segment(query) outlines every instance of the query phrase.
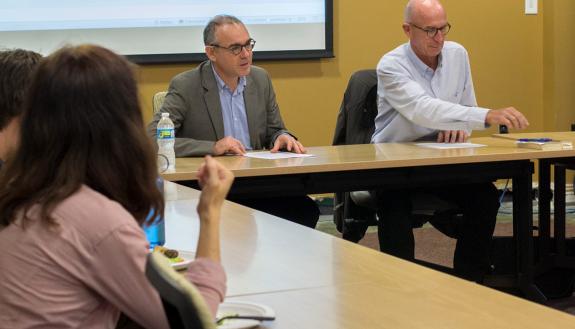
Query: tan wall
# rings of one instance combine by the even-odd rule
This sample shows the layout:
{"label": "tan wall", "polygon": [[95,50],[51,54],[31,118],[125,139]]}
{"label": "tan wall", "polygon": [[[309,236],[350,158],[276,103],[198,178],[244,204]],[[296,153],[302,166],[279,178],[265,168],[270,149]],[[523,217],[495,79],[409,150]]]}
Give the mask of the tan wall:
{"label": "tan wall", "polygon": [[543,112],[545,130],[570,130],[570,124],[575,123],[575,42],[575,0],[554,0],[545,3],[544,22],[544,104]]}
{"label": "tan wall", "polygon": [[[405,0],[374,0],[352,1],[334,0],[334,47],[336,58],[318,60],[262,62],[256,64],[268,70],[272,77],[282,114],[288,128],[296,134],[305,145],[331,145],[336,116],[348,78],[353,71],[364,68],[374,68],[381,56],[406,40],[401,29]],[[494,108],[514,105],[527,115],[531,124],[531,131],[540,131],[548,127],[543,118],[543,55],[544,15],[527,16],[523,14],[524,0],[443,0],[453,27],[449,35],[450,39],[461,43],[469,50],[477,97],[481,106]],[[179,72],[192,68],[194,65],[156,65],[142,67],[140,71],[141,90],[146,120],[151,118],[151,98],[154,93],[167,88],[170,78]],[[572,0],[556,1],[563,7],[572,6]],[[475,135],[482,135],[495,132],[493,128]],[[566,82],[567,77],[560,79],[557,75],[554,81]],[[573,47],[572,39],[565,39],[562,44],[569,43]],[[566,77],[568,72],[560,72]],[[541,10],[544,5],[539,1]]]}

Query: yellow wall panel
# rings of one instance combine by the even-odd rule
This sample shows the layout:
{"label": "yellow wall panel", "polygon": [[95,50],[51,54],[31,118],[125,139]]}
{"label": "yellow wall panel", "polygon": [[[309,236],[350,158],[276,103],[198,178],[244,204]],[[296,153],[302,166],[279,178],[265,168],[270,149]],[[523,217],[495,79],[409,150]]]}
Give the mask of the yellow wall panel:
{"label": "yellow wall panel", "polygon": [[545,130],[565,131],[570,129],[570,125],[575,122],[575,5],[575,0],[554,0],[545,3],[544,22],[544,106],[542,110]]}

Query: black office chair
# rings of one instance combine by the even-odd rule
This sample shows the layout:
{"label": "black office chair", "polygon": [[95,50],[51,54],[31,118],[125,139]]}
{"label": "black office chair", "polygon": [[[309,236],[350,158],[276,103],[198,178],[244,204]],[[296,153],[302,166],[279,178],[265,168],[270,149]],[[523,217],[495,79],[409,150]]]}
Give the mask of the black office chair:
{"label": "black office chair", "polygon": [[[375,70],[363,70],[353,73],[350,79],[341,104],[336,124],[336,128],[332,145],[369,144],[374,130],[374,121],[377,114],[377,78]],[[376,212],[373,207],[365,207],[357,205],[351,198],[351,192],[337,192],[334,198],[334,221],[338,230],[346,240],[356,242],[363,238],[368,226],[377,224]]]}
{"label": "black office chair", "polygon": [[182,275],[176,272],[171,266],[167,258],[158,252],[153,252],[148,255],[146,267],[146,276],[159,293],[171,329],[215,329],[216,325],[206,304],[197,288]]}
{"label": "black office chair", "polygon": [[[374,69],[356,71],[350,78],[339,111],[332,145],[366,144],[370,143],[375,127],[374,121],[377,114],[377,75]],[[377,203],[368,191],[353,191],[335,193],[334,204],[334,221],[338,230],[344,239],[354,242],[361,241],[369,225],[377,225]],[[415,227],[421,227],[425,222],[430,221],[434,227],[449,236],[455,237],[455,232],[452,223],[456,222],[462,214],[455,206],[430,195],[418,195],[413,201],[412,221]]]}

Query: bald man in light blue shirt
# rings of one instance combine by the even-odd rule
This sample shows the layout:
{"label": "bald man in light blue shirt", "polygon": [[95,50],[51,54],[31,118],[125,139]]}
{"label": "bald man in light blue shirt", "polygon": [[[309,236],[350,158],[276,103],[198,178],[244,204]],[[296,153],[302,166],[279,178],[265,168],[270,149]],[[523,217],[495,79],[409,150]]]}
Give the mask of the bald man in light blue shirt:
{"label": "bald man in light blue shirt", "polygon": [[[521,129],[528,126],[528,120],[513,107],[492,110],[477,106],[467,52],[462,46],[454,42],[446,42],[445,37],[451,28],[444,9],[438,0],[411,0],[406,7],[403,29],[410,41],[383,56],[377,66],[378,84],[378,114],[375,120],[375,129],[372,139],[372,143],[391,142],[408,142],[420,140],[433,140],[439,142],[464,142],[474,129],[484,129],[490,125],[504,125],[511,129]],[[430,222],[438,229],[457,240],[453,263],[455,274],[466,279],[480,282],[490,267],[489,249],[499,206],[498,193],[492,182],[447,186],[432,186],[421,189],[399,190],[379,190],[373,192],[378,200],[379,234],[380,250],[408,260],[414,259],[414,242],[411,213],[414,199],[436,197],[457,206],[463,214],[463,218],[455,221],[450,212],[437,212]]]}
{"label": "bald man in light blue shirt", "polygon": [[441,54],[438,59],[438,65],[435,71],[419,59],[409,43],[404,44],[384,56],[378,64],[378,114],[375,121],[376,127],[372,140],[376,142],[398,142],[413,141],[423,139],[436,139],[438,131],[463,131],[468,136],[473,129],[485,129],[485,120],[488,109],[477,107],[468,58],[466,50],[460,45],[454,42],[445,42]]}
{"label": "bald man in light blue shirt", "polygon": [[378,84],[378,114],[375,120],[375,131],[372,137],[372,142],[406,142],[424,139],[436,139],[440,142],[464,142],[473,130],[484,129],[490,125],[504,125],[511,129],[522,129],[528,127],[528,122],[524,115],[512,107],[493,110],[477,107],[467,52],[462,46],[454,42],[445,41],[445,36],[451,28],[441,4],[435,0],[414,0],[409,2],[406,11],[406,19],[403,28],[410,41],[383,56],[377,66]]}

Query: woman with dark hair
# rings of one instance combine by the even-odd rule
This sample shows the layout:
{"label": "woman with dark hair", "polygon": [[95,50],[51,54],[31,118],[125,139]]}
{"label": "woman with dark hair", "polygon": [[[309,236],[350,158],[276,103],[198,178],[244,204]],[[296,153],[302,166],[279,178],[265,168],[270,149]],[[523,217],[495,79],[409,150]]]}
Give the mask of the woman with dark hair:
{"label": "woman with dark hair", "polygon": [[[141,226],[152,210],[156,214],[163,212],[163,198],[156,186],[157,169],[154,149],[146,135],[139,105],[137,88],[130,65],[125,59],[104,48],[88,45],[63,48],[42,61],[34,75],[20,124],[20,144],[0,175],[0,324],[12,328],[48,327],[69,328],[114,328],[121,311],[140,325],[151,328],[168,328],[168,323],[158,294],[147,280],[144,271],[148,246]],[[187,278],[196,284],[214,314],[225,293],[225,274],[219,262],[219,225],[220,209],[234,176],[211,158],[207,158],[197,177],[203,189],[198,206],[200,230],[196,259],[186,273]]]}

